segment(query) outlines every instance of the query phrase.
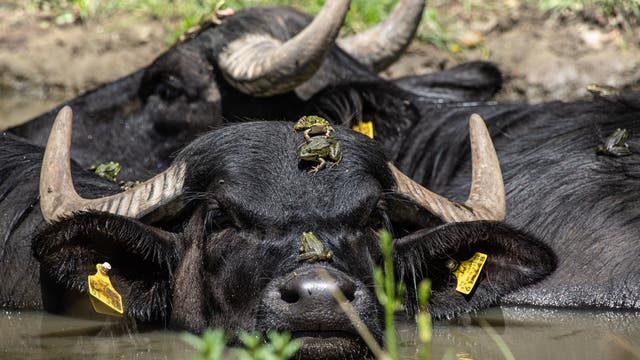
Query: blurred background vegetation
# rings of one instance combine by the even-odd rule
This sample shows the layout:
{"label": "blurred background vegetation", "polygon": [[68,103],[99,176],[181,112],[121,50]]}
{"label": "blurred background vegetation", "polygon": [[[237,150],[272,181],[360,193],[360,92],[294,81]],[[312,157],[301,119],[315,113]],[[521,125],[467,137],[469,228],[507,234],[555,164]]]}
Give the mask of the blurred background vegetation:
{"label": "blurred background vegetation", "polygon": [[[428,3],[418,34],[418,39],[432,44],[442,49],[455,52],[465,47],[473,47],[482,40],[477,36],[461,30],[459,22],[454,20],[470,16],[477,12],[537,12],[548,16],[561,18],[580,17],[605,28],[616,28],[630,32],[640,24],[640,0],[492,0],[488,1],[472,0],[433,0]],[[22,6],[29,12],[47,16],[57,25],[62,25],[113,16],[123,12],[143,16],[149,16],[163,21],[167,28],[167,46],[175,43],[183,33],[207,19],[216,7],[225,6],[237,10],[245,7],[283,5],[293,6],[304,12],[315,14],[320,10],[325,0],[227,0],[223,3],[218,0],[23,0],[16,0],[14,4]],[[361,31],[385,18],[398,0],[352,0],[351,8],[342,31],[347,34]],[[461,10],[451,11],[452,6]]]}

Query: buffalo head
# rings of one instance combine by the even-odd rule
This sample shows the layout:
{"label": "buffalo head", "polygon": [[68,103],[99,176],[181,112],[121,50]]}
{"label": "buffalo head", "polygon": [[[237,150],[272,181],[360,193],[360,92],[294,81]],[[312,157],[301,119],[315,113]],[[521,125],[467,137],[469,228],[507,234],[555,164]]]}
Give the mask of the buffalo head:
{"label": "buffalo head", "polygon": [[[95,271],[95,264],[106,261],[112,264],[112,283],[123,295],[126,315],[138,320],[198,332],[208,327],[222,327],[231,335],[243,330],[285,330],[304,340],[301,358],[344,358],[367,353],[347,317],[337,307],[331,292],[339,287],[377,339],[381,340],[381,313],[374,296],[372,274],[374,267],[382,263],[377,231],[384,228],[394,233],[394,259],[398,277],[409,285],[404,305],[409,312],[415,311],[415,285],[423,278],[432,278],[433,288],[430,310],[435,318],[451,317],[495,304],[503,294],[541,279],[555,267],[553,254],[540,242],[500,222],[504,214],[504,194],[497,159],[481,119],[471,119],[472,148],[475,159],[470,197],[464,204],[453,202],[422,188],[389,164],[376,141],[339,126],[330,136],[343,145],[341,162],[311,175],[310,165],[297,156],[299,146],[306,140],[292,129],[292,122],[260,122],[229,125],[201,137],[182,150],[168,170],[129,191],[106,198],[84,199],[75,193],[68,168],[72,113],[66,108],[59,115],[46,150],[40,187],[43,216],[50,224],[34,241],[33,249],[45,278],[57,292],[87,293],[87,276]],[[475,290],[469,296],[456,292],[451,263],[469,259],[476,251],[489,255]],[[331,254],[306,261],[299,258],[302,233],[311,231]],[[329,284],[318,275],[317,269],[324,269],[337,281]]]}

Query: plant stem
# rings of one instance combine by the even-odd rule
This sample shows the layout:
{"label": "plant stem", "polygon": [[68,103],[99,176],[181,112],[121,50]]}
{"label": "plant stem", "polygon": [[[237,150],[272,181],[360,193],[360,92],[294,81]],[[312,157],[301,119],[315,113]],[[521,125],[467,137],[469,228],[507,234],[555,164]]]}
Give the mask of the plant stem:
{"label": "plant stem", "polygon": [[[342,292],[337,285],[333,287],[332,294],[334,298],[338,303],[343,312],[344,312],[354,326],[360,336],[367,345],[377,359],[381,359],[385,360],[390,358],[389,357],[380,346],[377,342],[364,323],[358,315],[353,307]],[[316,271],[323,281],[329,282],[335,284],[335,280],[331,276],[325,269],[320,268]]]}
{"label": "plant stem", "polygon": [[485,319],[479,319],[479,323],[482,327],[496,344],[502,353],[506,360],[516,360],[513,354],[504,340],[490,325]]}
{"label": "plant stem", "polygon": [[394,316],[397,306],[399,303],[398,294],[396,291],[395,274],[393,266],[392,247],[392,237],[390,233],[386,231],[380,232],[381,246],[384,262],[384,292],[386,295],[386,300],[383,304],[385,315],[385,334],[387,350],[391,359],[396,360],[398,359],[397,341],[395,331]]}

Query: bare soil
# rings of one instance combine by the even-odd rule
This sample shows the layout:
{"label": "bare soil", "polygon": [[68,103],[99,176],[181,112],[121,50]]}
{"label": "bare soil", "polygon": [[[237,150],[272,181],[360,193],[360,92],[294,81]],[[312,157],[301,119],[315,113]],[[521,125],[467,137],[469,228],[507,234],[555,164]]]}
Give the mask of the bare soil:
{"label": "bare soil", "polygon": [[[620,89],[640,89],[640,30],[620,27],[582,16],[549,16],[519,5],[511,8],[499,10],[481,9],[472,13],[461,13],[460,9],[450,8],[448,21],[453,22],[453,27],[464,29],[459,35],[468,46],[458,52],[444,51],[426,43],[415,41],[401,59],[381,75],[389,78],[427,73],[444,69],[465,61],[477,59],[489,60],[499,65],[505,75],[505,88],[499,96],[499,100],[536,102],[554,100],[571,100],[587,96],[586,86],[593,83],[611,86]],[[1,128],[21,122],[62,101],[107,82],[114,80],[148,64],[167,47],[165,43],[168,25],[156,19],[125,14],[64,26],[57,26],[49,19],[27,12],[20,8],[0,5],[0,111],[4,114]]]}

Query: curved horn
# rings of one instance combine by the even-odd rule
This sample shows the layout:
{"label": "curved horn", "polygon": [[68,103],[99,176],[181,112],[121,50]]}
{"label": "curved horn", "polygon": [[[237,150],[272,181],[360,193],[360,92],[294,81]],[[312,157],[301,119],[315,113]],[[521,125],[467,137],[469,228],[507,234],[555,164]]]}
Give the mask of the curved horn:
{"label": "curved horn", "polygon": [[453,202],[423,187],[404,174],[389,162],[389,167],[396,181],[399,191],[407,194],[408,196],[445,222],[456,222],[480,220],[489,220],[504,221],[506,214],[506,199],[503,181],[498,158],[492,143],[489,133],[483,120],[478,114],[472,114],[469,121],[472,158],[472,180],[470,192],[467,201],[463,204]]}
{"label": "curved horn", "polygon": [[385,69],[397,60],[411,42],[416,32],[421,19],[425,4],[425,0],[402,0],[396,6],[393,11],[384,21],[369,29],[361,33],[345,38],[337,40],[338,45],[345,51],[361,62],[371,66],[377,71],[381,71]]}
{"label": "curved horn", "polygon": [[133,218],[139,218],[176,198],[182,194],[186,165],[182,163],[173,165],[166,170],[147,181],[129,190],[115,195],[94,199],[84,199],[77,194],[73,185],[70,164],[70,153],[72,129],[72,112],[70,107],[65,106],[58,112],[48,140],[43,159],[39,187],[41,211],[45,220],[49,223],[59,220],[76,212],[90,210],[102,211]]}
{"label": "curved horn", "polygon": [[218,57],[218,64],[228,82],[237,89],[247,94],[255,96],[270,96],[283,93],[292,90],[302,82],[312,77],[324,61],[325,56],[338,35],[339,31],[349,7],[350,0],[326,0],[325,4],[320,12],[306,28],[288,41],[284,43],[268,35],[250,34],[232,42],[227,47]]}

